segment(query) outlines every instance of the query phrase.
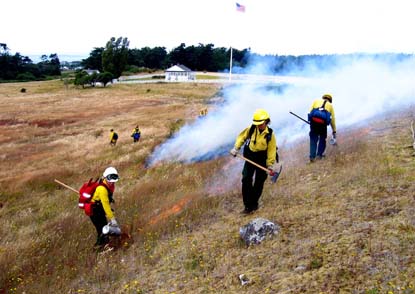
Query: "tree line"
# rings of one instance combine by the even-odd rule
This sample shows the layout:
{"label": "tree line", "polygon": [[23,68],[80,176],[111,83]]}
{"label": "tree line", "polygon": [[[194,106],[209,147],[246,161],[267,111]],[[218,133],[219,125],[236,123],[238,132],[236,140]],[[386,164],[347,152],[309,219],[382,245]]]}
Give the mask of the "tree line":
{"label": "tree line", "polygon": [[[140,49],[128,49],[128,38],[112,38],[105,47],[98,47],[93,49],[90,53],[88,58],[82,60],[81,64],[84,68],[95,69],[102,71],[108,71],[114,73],[114,77],[119,77],[123,71],[136,72],[143,70],[158,70],[165,69],[175,64],[182,64],[195,71],[223,71],[229,68],[230,52],[230,48],[214,48],[214,44],[200,44],[196,46],[186,46],[184,42],[177,47],[168,52],[165,47],[144,47]],[[235,66],[244,67],[248,61],[246,57],[250,50],[248,49],[241,50],[233,49],[233,62]]]}
{"label": "tree line", "polygon": [[20,52],[13,55],[10,54],[9,49],[5,43],[0,43],[0,80],[17,80],[21,81],[40,80],[44,79],[50,76],[59,76],[61,73],[60,66],[60,62],[57,54],[43,55],[41,56],[41,60],[38,64],[33,63],[29,57],[20,55]]}
{"label": "tree line", "polygon": [[[182,64],[194,71],[229,72],[231,49],[222,47],[215,48],[213,44],[204,45],[200,43],[196,46],[186,46],[184,42],[169,52],[163,47],[132,49],[127,48],[129,43],[127,38],[112,38],[105,47],[95,48],[91,51],[89,57],[80,62],[84,68],[97,69],[101,71],[108,71],[114,74],[114,78],[118,78],[124,71],[132,73],[143,71],[166,69],[176,64]],[[412,54],[381,53],[377,54],[361,53],[341,54],[326,54],[320,55],[316,54],[295,56],[291,55],[262,55],[252,52],[250,48],[240,50],[232,48],[232,73],[244,73],[249,71],[249,65],[256,64],[261,64],[262,73],[285,75],[299,73],[303,74],[311,68],[315,70],[330,70],[341,64],[349,64],[359,58],[368,58],[390,62],[398,62],[413,57]]]}
{"label": "tree line", "polygon": [[[119,78],[124,72],[135,73],[162,70],[176,64],[182,64],[195,71],[228,72],[230,63],[231,49],[222,47],[215,48],[213,44],[204,45],[200,43],[196,46],[188,46],[184,43],[168,52],[165,47],[147,47],[130,49],[128,37],[112,37],[104,47],[93,48],[88,57],[80,62],[82,68],[100,71],[91,74],[79,69],[75,76],[74,84],[83,86],[87,84],[94,86],[96,82],[102,82],[104,86],[114,78]],[[411,58],[413,54],[349,54],[341,55],[335,54],[294,56],[290,55],[262,55],[251,52],[250,48],[240,50],[233,48],[232,53],[232,71],[236,73],[244,73],[250,64],[262,63],[262,71],[274,74],[288,74],[297,73],[309,68],[326,70],[337,66],[340,59],[342,63],[351,62],[359,57],[370,57],[376,59],[395,61]],[[34,64],[28,56],[23,56],[18,53],[11,55],[6,44],[0,42],[0,80],[40,80],[48,77],[61,75],[60,61],[57,54],[42,55],[41,62]]]}

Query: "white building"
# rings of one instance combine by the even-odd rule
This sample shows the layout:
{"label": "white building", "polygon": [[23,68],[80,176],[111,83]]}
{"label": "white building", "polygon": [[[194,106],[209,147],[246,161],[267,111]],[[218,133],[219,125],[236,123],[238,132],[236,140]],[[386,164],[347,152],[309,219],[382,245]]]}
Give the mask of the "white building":
{"label": "white building", "polygon": [[195,73],[184,65],[177,64],[165,70],[165,80],[168,81],[172,81],[174,82],[195,80],[196,78]]}

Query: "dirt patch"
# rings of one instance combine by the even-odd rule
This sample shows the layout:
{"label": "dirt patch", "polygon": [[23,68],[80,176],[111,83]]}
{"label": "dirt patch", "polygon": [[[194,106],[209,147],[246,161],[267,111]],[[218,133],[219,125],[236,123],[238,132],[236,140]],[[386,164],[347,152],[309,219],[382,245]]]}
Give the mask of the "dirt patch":
{"label": "dirt patch", "polygon": [[13,119],[0,119],[0,126],[14,126],[18,125],[27,124],[31,126],[33,126],[45,128],[52,128],[52,127],[65,125],[72,124],[76,122],[76,120],[72,119],[40,119],[29,121],[12,118]]}
{"label": "dirt patch", "polygon": [[77,121],[73,120],[67,120],[61,119],[51,120],[44,119],[40,120],[36,120],[29,122],[29,125],[44,128],[51,128],[56,126],[60,126],[74,123]]}
{"label": "dirt patch", "polygon": [[14,125],[23,124],[27,122],[15,119],[0,119],[0,126],[10,126]]}

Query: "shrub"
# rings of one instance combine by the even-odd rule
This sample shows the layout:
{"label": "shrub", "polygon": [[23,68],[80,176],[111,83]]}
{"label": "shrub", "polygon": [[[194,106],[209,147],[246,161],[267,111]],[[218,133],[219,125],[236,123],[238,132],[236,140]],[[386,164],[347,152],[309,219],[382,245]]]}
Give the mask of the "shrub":
{"label": "shrub", "polygon": [[104,73],[100,73],[97,77],[97,81],[102,83],[104,86],[105,87],[108,83],[112,81],[113,77],[113,74],[109,72],[102,72]]}
{"label": "shrub", "polygon": [[21,73],[16,76],[17,80],[22,81],[32,81],[36,80],[35,76],[32,73],[28,72],[24,72],[26,73]]}

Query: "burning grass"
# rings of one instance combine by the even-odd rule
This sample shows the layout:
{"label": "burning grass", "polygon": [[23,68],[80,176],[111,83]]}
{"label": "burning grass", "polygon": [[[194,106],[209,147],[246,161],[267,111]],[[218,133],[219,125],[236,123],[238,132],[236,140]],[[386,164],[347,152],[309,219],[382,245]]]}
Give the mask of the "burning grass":
{"label": "burning grass", "polygon": [[[26,93],[18,92],[23,84],[0,84],[0,100],[3,106],[0,119],[0,137],[2,141],[2,169],[0,173],[0,218],[2,222],[0,229],[0,293],[311,293],[414,293],[415,268],[413,249],[415,244],[414,161],[409,125],[414,111],[403,111],[400,116],[374,122],[364,128],[339,131],[338,147],[328,146],[327,159],[307,165],[307,142],[300,142],[293,148],[280,148],[284,171],[277,184],[266,183],[259,211],[249,216],[239,215],[243,203],[240,194],[240,162],[232,157],[185,165],[177,163],[161,164],[146,170],[145,160],[154,148],[169,136],[177,125],[197,117],[198,111],[220,88],[212,84],[200,85],[189,84],[113,85],[106,89],[66,89],[61,81],[25,83]],[[118,250],[99,255],[91,249],[96,235],[93,226],[76,206],[77,194],[53,184],[53,179],[57,178],[76,188],[85,180],[99,175],[108,164],[118,167],[121,178],[115,193],[115,213],[127,234]],[[282,229],[280,234],[258,246],[246,247],[239,237],[238,229],[256,216],[266,218],[280,225]],[[108,131],[112,127],[121,135],[116,147],[108,146]],[[142,140],[134,145],[129,135],[136,124],[140,125]],[[244,273],[251,282],[243,287],[237,277]]]}

